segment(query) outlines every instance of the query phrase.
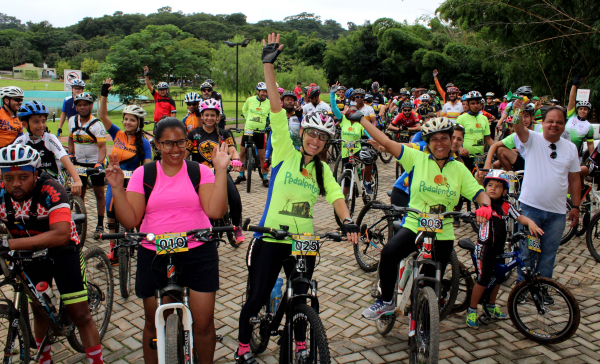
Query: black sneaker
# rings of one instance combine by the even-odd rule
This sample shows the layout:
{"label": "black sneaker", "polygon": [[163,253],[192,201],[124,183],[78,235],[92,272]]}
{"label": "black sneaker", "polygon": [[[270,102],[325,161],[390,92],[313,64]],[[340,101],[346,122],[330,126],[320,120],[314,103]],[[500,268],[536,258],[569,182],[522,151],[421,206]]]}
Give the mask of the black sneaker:
{"label": "black sneaker", "polygon": [[461,222],[459,217],[455,216],[453,219],[453,227],[456,228],[460,227],[461,226]]}
{"label": "black sneaker", "polygon": [[246,177],[244,176],[238,176],[236,180],[234,182],[235,185],[237,185],[241,183],[241,182],[245,182],[246,181]]}
{"label": "black sneaker", "polygon": [[269,186],[269,179],[265,179],[267,178],[263,179],[262,184],[263,182],[263,186],[268,188]]}
{"label": "black sneaker", "polygon": [[104,233],[104,231],[102,225],[97,225],[97,226],[94,233],[94,238],[97,239],[101,236],[99,235]]}
{"label": "black sneaker", "polygon": [[237,352],[237,349],[234,355],[234,356],[234,357],[236,364],[258,364],[258,363],[251,352],[249,352],[240,357]]}

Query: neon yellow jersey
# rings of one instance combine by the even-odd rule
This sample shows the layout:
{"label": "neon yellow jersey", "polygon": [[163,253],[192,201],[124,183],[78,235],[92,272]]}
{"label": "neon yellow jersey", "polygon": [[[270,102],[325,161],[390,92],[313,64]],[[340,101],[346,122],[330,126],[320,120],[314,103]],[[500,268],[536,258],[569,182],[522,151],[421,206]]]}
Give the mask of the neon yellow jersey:
{"label": "neon yellow jersey", "polygon": [[271,110],[270,101],[267,99],[263,101],[260,101],[257,96],[252,96],[246,100],[243,107],[242,112],[246,120],[244,130],[262,130],[266,128],[266,122]]}
{"label": "neon yellow jersey", "polygon": [[[320,192],[317,182],[314,160],[301,169],[302,153],[294,147],[289,131],[288,121],[285,110],[281,110],[278,114],[271,114],[271,126],[272,130],[271,139],[273,150],[271,179],[269,185],[269,190],[265,208],[259,225],[276,229],[280,229],[280,225],[288,225],[290,233],[313,233],[313,206],[316,202]],[[325,162],[321,162],[323,171],[323,177],[326,200],[331,204],[336,200],[344,198],[341,188],[334,178],[330,168]],[[264,241],[284,243],[292,243],[289,241],[278,241],[265,236]],[[255,233],[254,237],[259,238],[263,234]]]}
{"label": "neon yellow jersey", "polygon": [[468,150],[471,155],[478,154],[483,154],[484,150],[484,140],[485,136],[490,136],[489,120],[481,113],[476,116],[470,115],[469,113],[465,113],[456,118],[456,124],[462,125],[465,129],[465,133],[463,147]]}
{"label": "neon yellow jersey", "polygon": [[[365,135],[364,128],[359,122],[352,123],[344,116],[340,124],[341,132],[341,139],[347,141],[355,141],[360,140],[363,135]],[[342,145],[341,149],[342,153],[342,158],[348,158],[350,153],[350,149],[346,148]],[[360,151],[361,145],[360,143],[356,143],[354,148],[352,150],[352,154],[354,154],[359,151]]]}
{"label": "neon yellow jersey", "polygon": [[514,139],[514,135],[516,135],[513,133],[506,137],[507,138],[502,139],[502,142],[506,148],[511,149],[515,149],[516,147]]}
{"label": "neon yellow jersey", "polygon": [[[428,213],[438,211],[443,212],[452,211],[457,204],[461,195],[470,200],[474,200],[483,189],[464,165],[451,157],[441,170],[433,156],[415,149],[403,147],[399,160],[410,176],[410,198],[409,207]],[[454,240],[453,219],[449,218],[444,220],[443,231],[436,234],[437,240]],[[418,221],[414,213],[410,213],[403,226],[416,233]]]}

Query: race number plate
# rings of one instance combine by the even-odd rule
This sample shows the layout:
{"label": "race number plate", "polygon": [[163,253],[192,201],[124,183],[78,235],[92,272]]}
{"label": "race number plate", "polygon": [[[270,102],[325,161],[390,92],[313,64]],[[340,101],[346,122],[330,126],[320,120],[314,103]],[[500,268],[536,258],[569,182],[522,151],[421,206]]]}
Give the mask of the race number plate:
{"label": "race number plate", "polygon": [[408,138],[410,134],[410,132],[408,131],[401,131],[399,135],[402,137]]}
{"label": "race number plate", "polygon": [[350,149],[354,149],[356,145],[356,143],[354,142],[346,142],[345,144],[345,148]]}
{"label": "race number plate", "polygon": [[125,180],[126,179],[130,179],[132,177],[133,173],[133,171],[123,171],[124,175]]}
{"label": "race number plate", "polygon": [[304,235],[293,235],[292,237],[293,241],[292,246],[292,255],[307,255],[314,256],[319,255],[319,242],[320,238],[319,236],[315,236],[303,234]]}
{"label": "race number plate", "polygon": [[537,238],[533,236],[528,235],[528,249],[533,251],[536,252],[541,253],[541,247],[540,240]]}
{"label": "race number plate", "polygon": [[76,166],[75,166],[77,174],[81,176],[87,177],[87,173],[86,172],[88,167]]}
{"label": "race number plate", "polygon": [[252,136],[254,132],[254,130],[245,130],[244,133],[244,135]]}
{"label": "race number plate", "polygon": [[417,231],[426,231],[430,232],[443,233],[443,217],[440,215],[431,214],[427,214],[421,213],[418,217],[418,226]]}
{"label": "race number plate", "polygon": [[188,244],[187,237],[186,233],[168,233],[170,234],[157,235],[155,239],[157,250],[157,254],[160,255],[166,254],[168,251],[174,253],[184,252],[188,251]]}

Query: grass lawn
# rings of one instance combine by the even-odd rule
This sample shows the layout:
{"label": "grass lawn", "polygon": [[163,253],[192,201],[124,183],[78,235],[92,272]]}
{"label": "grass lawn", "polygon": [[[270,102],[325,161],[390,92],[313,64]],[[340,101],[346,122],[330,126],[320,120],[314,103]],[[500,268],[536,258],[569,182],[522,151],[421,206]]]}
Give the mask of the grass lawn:
{"label": "grass lawn", "polygon": [[[64,85],[62,81],[51,81],[48,79],[41,81],[17,80],[1,78],[0,81],[0,87],[12,86],[16,86],[24,90],[37,90],[60,91],[64,91]],[[48,84],[48,88],[46,90],[46,84]]]}

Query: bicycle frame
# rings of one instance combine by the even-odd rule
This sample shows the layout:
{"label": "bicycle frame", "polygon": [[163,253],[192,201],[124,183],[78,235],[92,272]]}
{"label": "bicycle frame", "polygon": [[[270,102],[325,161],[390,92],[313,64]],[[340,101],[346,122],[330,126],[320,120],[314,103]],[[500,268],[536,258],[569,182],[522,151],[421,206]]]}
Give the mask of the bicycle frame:
{"label": "bicycle frame", "polygon": [[[352,175],[349,186],[350,190],[349,189],[348,200],[351,200],[354,194],[354,188],[353,188],[355,181],[359,181],[361,180],[358,173],[358,168],[360,168],[361,173],[364,177],[364,164],[360,160],[356,159],[352,151],[353,148],[346,148],[343,144],[341,148],[345,148],[349,150],[349,160],[344,166],[342,173],[351,169]],[[359,195],[365,195],[365,188],[363,183],[358,183],[359,187]]]}

